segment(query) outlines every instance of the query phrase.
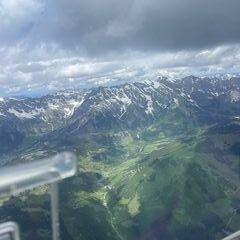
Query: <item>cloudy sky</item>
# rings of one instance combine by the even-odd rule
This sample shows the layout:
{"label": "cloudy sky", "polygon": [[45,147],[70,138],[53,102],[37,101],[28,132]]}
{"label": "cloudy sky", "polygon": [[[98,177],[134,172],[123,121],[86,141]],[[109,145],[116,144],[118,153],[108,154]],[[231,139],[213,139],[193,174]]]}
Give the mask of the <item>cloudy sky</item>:
{"label": "cloudy sky", "polygon": [[0,0],[0,95],[7,95],[26,94],[30,95],[43,94],[61,89],[72,88],[85,88],[103,85],[112,85],[124,82],[155,78],[158,75],[164,75],[181,76],[191,74],[204,75],[218,73],[230,73],[240,71],[240,13],[240,0],[83,0]]}

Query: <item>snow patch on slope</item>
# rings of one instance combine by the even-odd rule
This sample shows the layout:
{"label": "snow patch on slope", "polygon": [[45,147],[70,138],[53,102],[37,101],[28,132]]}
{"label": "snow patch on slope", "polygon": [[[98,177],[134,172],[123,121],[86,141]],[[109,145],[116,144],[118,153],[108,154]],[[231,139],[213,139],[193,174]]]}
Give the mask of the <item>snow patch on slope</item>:
{"label": "snow patch on slope", "polygon": [[240,91],[237,91],[235,90],[230,92],[231,102],[236,102],[240,101]]}
{"label": "snow patch on slope", "polygon": [[77,101],[73,99],[68,102],[69,106],[69,107],[64,108],[65,116],[68,117],[72,116],[74,112],[77,108],[81,106],[84,101],[84,97],[81,101]]}
{"label": "snow patch on slope", "polygon": [[153,102],[151,97],[147,95],[145,95],[145,97],[147,100],[147,110],[145,110],[146,114],[153,114],[154,109],[153,106]]}
{"label": "snow patch on slope", "polygon": [[125,94],[121,96],[116,96],[115,98],[119,101],[127,105],[130,105],[132,102],[130,98]]}
{"label": "snow patch on slope", "polygon": [[18,111],[12,108],[11,107],[8,111],[9,113],[13,114],[17,117],[23,119],[31,119],[35,118],[36,114],[32,112]]}

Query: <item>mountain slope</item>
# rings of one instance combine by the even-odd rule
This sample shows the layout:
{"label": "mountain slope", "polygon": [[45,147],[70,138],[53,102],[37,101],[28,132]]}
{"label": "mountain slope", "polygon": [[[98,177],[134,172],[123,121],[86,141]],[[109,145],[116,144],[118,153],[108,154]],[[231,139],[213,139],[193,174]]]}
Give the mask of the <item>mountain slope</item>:
{"label": "mountain slope", "polygon": [[51,96],[47,96],[40,98],[27,98],[23,99],[3,98],[0,102],[0,139],[2,139],[2,143],[0,146],[0,152],[6,153],[15,149],[24,141],[24,137],[31,136],[35,136],[46,133],[50,132],[64,125],[66,122],[73,114],[75,109],[79,107],[83,101],[84,97],[84,93],[78,92],[64,91],[66,92],[60,92],[56,94]]}
{"label": "mountain slope", "polygon": [[160,78],[154,81],[147,81],[140,83],[137,82],[116,87],[104,88],[101,87],[93,90],[86,95],[82,104],[68,121],[63,134],[85,133],[90,132],[113,129],[117,131],[132,129],[150,124],[159,119],[170,112],[177,110],[183,112],[186,116],[191,117],[200,123],[205,124],[214,123],[220,121],[228,121],[239,117],[240,108],[239,104],[240,78],[224,80],[204,78],[196,78],[191,76],[180,80],[170,80],[166,78]]}
{"label": "mountain slope", "polygon": [[[239,163],[240,129],[240,78],[198,78],[191,76],[183,79],[169,79],[163,77],[153,81],[138,82],[114,87],[98,88],[82,93],[76,92],[66,100],[63,93],[47,97],[46,103],[57,101],[60,107],[52,112],[49,118],[54,124],[54,128],[48,128],[48,121],[42,123],[38,129],[37,116],[32,119],[21,119],[15,114],[16,123],[9,124],[9,128],[14,127],[19,133],[7,131],[7,127],[2,127],[2,134],[9,137],[10,147],[2,146],[5,152],[2,156],[2,163],[30,160],[55,153],[56,151],[69,150],[76,152],[79,159],[79,171],[76,177],[62,183],[60,187],[61,197],[61,220],[63,228],[63,239],[111,240],[116,239],[176,240],[201,239],[211,240],[220,239],[228,233],[238,230],[240,225]],[[22,225],[33,220],[41,223],[41,213],[39,218],[34,215],[33,209],[24,207],[30,199],[46,196],[46,190],[40,193],[36,192],[29,194],[29,200],[25,197],[21,198],[21,205],[13,204],[14,200],[7,201],[2,216],[10,215],[13,220],[17,217],[10,210],[18,211],[26,218],[19,220]],[[21,107],[26,101],[41,102],[43,99],[29,100],[16,101],[13,106],[5,103],[5,109],[14,109],[22,112]],[[71,110],[71,114],[65,117],[64,108],[68,106],[73,97],[79,104]],[[43,235],[36,232],[34,237],[47,240],[49,228],[40,223]],[[23,229],[27,237],[32,231],[32,225]],[[45,216],[49,218],[49,209],[39,203],[43,207]],[[8,122],[10,116],[0,119],[1,124]],[[11,144],[12,139],[18,139],[19,145]],[[31,107],[31,114],[37,109]],[[30,113],[26,108],[24,112]]]}

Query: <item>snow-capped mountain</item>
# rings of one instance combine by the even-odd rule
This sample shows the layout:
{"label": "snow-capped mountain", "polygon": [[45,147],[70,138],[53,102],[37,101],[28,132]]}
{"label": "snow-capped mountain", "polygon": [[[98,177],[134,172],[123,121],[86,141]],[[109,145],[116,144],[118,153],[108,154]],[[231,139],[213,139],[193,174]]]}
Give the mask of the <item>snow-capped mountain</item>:
{"label": "snow-capped mountain", "polygon": [[6,152],[16,148],[24,140],[26,136],[38,136],[41,134],[48,133],[65,125],[67,121],[73,114],[76,108],[80,106],[84,98],[84,93],[77,91],[65,91],[54,94],[56,95],[50,95],[39,98],[25,98],[21,99],[9,98],[0,98],[0,152]]}
{"label": "snow-capped mountain", "polygon": [[26,98],[22,99],[8,98],[0,98],[0,123],[11,121],[11,124],[15,125],[18,130],[22,132],[26,132],[29,134],[37,134],[52,131],[61,126],[72,116],[76,108],[78,108],[82,104],[84,97],[84,93],[81,92],[69,91],[59,92],[53,95],[49,95],[39,98]]}
{"label": "snow-capped mountain", "polygon": [[224,77],[199,78],[192,76],[180,79],[176,79],[161,77],[152,81],[136,82],[113,87],[101,87],[84,92],[78,91],[65,91],[39,98],[27,98],[23,99],[3,98],[0,99],[0,140],[2,151],[4,151],[17,146],[25,136],[34,136],[54,132],[54,134],[77,134],[83,132],[92,132],[102,130],[112,130],[116,131],[124,129],[130,129],[144,126],[157,120],[171,112],[176,111],[203,123],[233,119],[237,121],[240,116],[240,77]]}
{"label": "snow-capped mountain", "polygon": [[183,112],[189,116],[196,117],[203,114],[208,116],[205,120],[207,121],[216,120],[219,114],[226,114],[226,118],[237,117],[234,115],[240,115],[239,97],[240,95],[240,78],[234,78],[226,80],[215,78],[198,78],[190,76],[179,80],[162,77],[154,81],[137,82],[120,86],[104,88],[102,87],[95,89],[85,96],[84,101],[80,107],[76,109],[73,115],[68,122],[67,132],[97,130],[95,129],[126,128],[133,128],[141,126],[154,121],[160,118],[168,112],[177,109]]}

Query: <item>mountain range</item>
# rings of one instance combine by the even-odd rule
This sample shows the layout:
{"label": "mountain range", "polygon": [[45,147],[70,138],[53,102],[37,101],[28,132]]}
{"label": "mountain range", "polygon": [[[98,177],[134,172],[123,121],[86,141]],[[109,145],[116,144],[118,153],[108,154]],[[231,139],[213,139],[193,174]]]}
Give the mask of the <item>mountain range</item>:
{"label": "mountain range", "polygon": [[174,109],[178,110],[201,123],[228,120],[237,120],[240,110],[239,102],[240,98],[239,93],[240,85],[239,81],[240,77],[235,77],[228,79],[216,78],[199,78],[190,76],[179,80],[169,79],[164,77],[160,77],[154,81],[137,82],[114,87],[100,87],[86,92],[78,91],[64,91],[38,98],[25,98],[21,99],[5,98],[0,98],[0,139],[4,139],[0,148],[0,152],[3,152],[15,149],[25,137],[41,135],[50,133],[60,129],[68,134],[72,134],[72,132],[87,132],[112,129],[119,130],[135,129],[155,121]]}
{"label": "mountain range", "polygon": [[[82,239],[91,240],[123,239],[176,240],[219,239],[240,228],[240,194],[239,189],[240,133],[240,76],[229,76],[201,77],[190,76],[179,79],[161,77],[157,79],[131,83],[110,87],[100,87],[83,91],[79,90],[67,90],[38,98],[0,98],[0,145],[1,165],[33,160],[37,158],[48,156],[59,151],[67,150],[74,151],[79,159],[79,171],[76,177],[61,184],[61,215],[63,239],[74,240]],[[33,236],[37,239],[50,239],[49,228],[41,219],[45,219],[49,223],[49,213],[47,196],[48,188],[42,190],[30,192],[27,198],[22,196],[7,200],[1,213],[2,219],[10,217],[24,226],[25,240]]]}

